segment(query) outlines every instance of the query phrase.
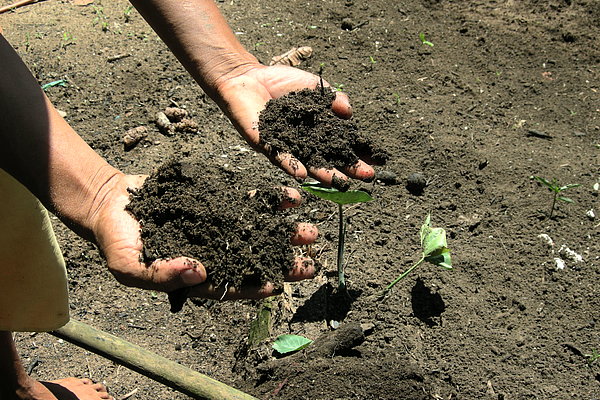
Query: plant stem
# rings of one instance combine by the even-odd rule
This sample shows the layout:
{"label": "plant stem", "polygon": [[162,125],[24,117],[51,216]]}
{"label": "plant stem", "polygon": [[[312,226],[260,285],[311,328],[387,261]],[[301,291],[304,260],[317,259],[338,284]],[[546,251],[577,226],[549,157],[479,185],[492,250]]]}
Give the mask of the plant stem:
{"label": "plant stem", "polygon": [[552,218],[555,205],[558,193],[559,192],[554,192],[553,200],[551,209],[549,217],[550,219]]}
{"label": "plant stem", "polygon": [[396,284],[401,280],[406,277],[409,273],[422,263],[425,259],[425,255],[422,255],[421,259],[411,267],[399,276],[391,283],[386,287],[382,294],[383,295],[384,295]]}
{"label": "plant stem", "polygon": [[345,240],[346,226],[344,218],[343,209],[342,205],[338,203],[339,219],[338,247],[337,261],[338,277],[338,290],[345,290],[346,288],[344,272],[344,254]]}

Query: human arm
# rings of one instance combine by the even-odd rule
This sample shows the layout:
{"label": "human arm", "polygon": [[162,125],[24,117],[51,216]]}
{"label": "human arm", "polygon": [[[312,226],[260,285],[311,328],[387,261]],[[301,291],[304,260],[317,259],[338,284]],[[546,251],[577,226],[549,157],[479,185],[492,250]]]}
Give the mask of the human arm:
{"label": "human arm", "polygon": [[[316,87],[321,83],[318,76],[296,68],[284,66],[264,66],[240,44],[213,0],[131,0],[131,2],[163,40],[206,93],[216,102],[246,140],[250,144],[257,150],[267,155],[273,163],[279,166],[291,175],[301,179],[305,178],[308,174],[325,183],[330,185],[334,174],[341,179],[349,177],[368,180],[374,177],[374,169],[362,160],[344,171],[321,168],[312,168],[308,170],[290,154],[270,155],[260,142],[257,127],[259,114],[269,100],[279,97],[291,91]],[[335,113],[344,118],[349,118],[352,112],[347,95],[338,92],[332,106]]]}
{"label": "human arm", "polygon": [[[0,167],[17,179],[35,195],[46,207],[79,235],[97,244],[106,259],[110,270],[121,283],[131,286],[166,291],[201,283],[206,280],[206,272],[201,263],[182,257],[167,261],[161,260],[148,265],[140,261],[142,246],[139,223],[124,209],[129,201],[129,190],[141,186],[145,177],[137,175],[126,175],[111,166],[88,146],[59,114],[42,91],[38,83],[4,37],[0,35],[0,127]],[[264,291],[244,291],[246,297],[262,296],[269,293]],[[311,270],[299,277],[310,277]],[[298,277],[293,270],[289,279]],[[217,290],[204,292],[208,296]]]}

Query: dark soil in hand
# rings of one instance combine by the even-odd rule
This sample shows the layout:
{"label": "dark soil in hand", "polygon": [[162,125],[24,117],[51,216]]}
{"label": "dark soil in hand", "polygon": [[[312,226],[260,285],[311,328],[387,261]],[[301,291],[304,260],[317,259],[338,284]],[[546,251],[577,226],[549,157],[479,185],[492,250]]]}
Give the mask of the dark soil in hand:
{"label": "dark soil in hand", "polygon": [[[388,160],[388,155],[383,149],[378,149],[372,141],[361,134],[356,123],[350,120],[344,120],[335,115],[331,109],[331,105],[336,93],[328,89],[323,89],[319,87],[315,90],[306,89],[296,92],[292,92],[277,99],[269,101],[265,109],[261,112],[259,120],[259,129],[261,136],[261,141],[269,147],[273,156],[282,153],[293,153],[307,168],[336,168],[342,171],[348,167],[354,166],[363,156],[377,164],[383,164]],[[348,189],[350,183],[344,183],[334,180],[334,185],[341,185],[338,189]]]}
{"label": "dark soil in hand", "polygon": [[284,196],[284,190],[271,188],[258,190],[251,196],[235,184],[235,176],[222,170],[207,174],[207,166],[189,161],[182,162],[172,161],[164,165],[148,179],[140,189],[133,193],[128,209],[141,223],[145,262],[182,256],[191,257],[201,261],[207,270],[208,279],[218,286],[226,284],[237,288],[246,285],[259,286],[267,282],[282,283],[285,272],[293,266],[293,251],[290,241],[294,227],[292,222],[274,215]]}

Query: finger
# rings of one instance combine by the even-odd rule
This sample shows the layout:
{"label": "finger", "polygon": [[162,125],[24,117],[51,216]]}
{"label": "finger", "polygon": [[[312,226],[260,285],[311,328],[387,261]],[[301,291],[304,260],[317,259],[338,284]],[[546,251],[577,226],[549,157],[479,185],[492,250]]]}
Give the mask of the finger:
{"label": "finger", "polygon": [[270,158],[271,162],[282,169],[287,173],[293,177],[300,180],[304,180],[307,176],[307,171],[304,165],[296,158],[292,155],[288,153],[282,153]]}
{"label": "finger", "polygon": [[107,392],[107,388],[101,383],[95,383],[90,386],[98,392]]}
{"label": "finger", "polygon": [[317,238],[318,234],[318,228],[312,224],[306,223],[299,223],[294,234],[291,239],[291,243],[296,246],[310,244],[314,242]]}
{"label": "finger", "polygon": [[152,281],[170,290],[182,287],[196,285],[205,281],[207,276],[205,268],[199,261],[185,257],[180,257],[170,260],[158,260],[152,263]]}
{"label": "finger", "polygon": [[368,164],[360,159],[356,164],[350,167],[345,168],[344,170],[348,176],[353,177],[351,178],[362,180],[367,182],[371,181],[374,177],[375,173],[374,169]]}
{"label": "finger", "polygon": [[[280,210],[297,207],[302,204],[302,197],[298,190],[288,187],[280,187],[276,189],[281,190],[281,197],[280,199],[281,203],[276,207]],[[259,193],[259,189],[254,189],[247,193],[249,198],[253,198]]]}
{"label": "finger", "polygon": [[297,257],[295,261],[295,265],[293,269],[289,271],[288,275],[287,275],[285,280],[288,281],[293,282],[311,278],[315,276],[316,270],[315,264],[313,260],[307,257]]}
{"label": "finger", "polygon": [[293,188],[285,187],[281,188],[283,195],[282,202],[279,209],[285,209],[297,207],[302,204],[302,197],[299,191]]}
{"label": "finger", "polygon": [[158,290],[168,292],[184,287],[196,285],[205,281],[207,276],[205,268],[199,261],[185,257],[178,257],[178,258],[167,260],[157,260],[149,265],[138,263],[137,268],[129,267],[122,271],[110,270],[119,282],[127,286],[136,287],[151,290]]}
{"label": "finger", "polygon": [[337,115],[342,118],[346,119],[350,119],[352,116],[352,108],[348,96],[343,92],[337,91],[336,96],[332,104],[332,111]]}
{"label": "finger", "polygon": [[309,168],[309,175],[320,182],[327,186],[333,187],[341,191],[346,191],[349,187],[349,178],[345,174],[334,168],[330,169],[322,168]]}
{"label": "finger", "polygon": [[[189,290],[188,297],[196,297],[207,298],[217,300],[259,299],[275,295],[281,293],[281,289],[275,289],[275,286],[269,282],[261,287],[249,286],[238,288],[226,286],[217,286],[209,282],[195,286]],[[304,257],[297,257],[293,269],[289,271],[285,278],[286,281],[296,281],[313,278],[316,271],[314,263],[311,259]]]}
{"label": "finger", "polygon": [[146,179],[148,178],[148,175],[127,175],[126,177],[126,181],[128,184],[128,188],[132,189],[136,189],[141,187]]}

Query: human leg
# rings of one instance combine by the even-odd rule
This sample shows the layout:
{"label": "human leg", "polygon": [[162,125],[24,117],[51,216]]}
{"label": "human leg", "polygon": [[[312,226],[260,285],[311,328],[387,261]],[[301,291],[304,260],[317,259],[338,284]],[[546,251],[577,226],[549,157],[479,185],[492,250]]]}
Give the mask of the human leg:
{"label": "human leg", "polygon": [[61,398],[54,395],[53,392],[59,393],[60,389],[55,386],[59,386],[65,389],[72,394],[71,398],[82,400],[87,400],[114,399],[108,393],[105,386],[101,384],[94,384],[91,380],[87,379],[69,378],[53,381],[46,386],[30,377],[25,370],[18,354],[11,332],[5,331],[0,331],[0,399],[5,400],[69,400],[68,397]]}

